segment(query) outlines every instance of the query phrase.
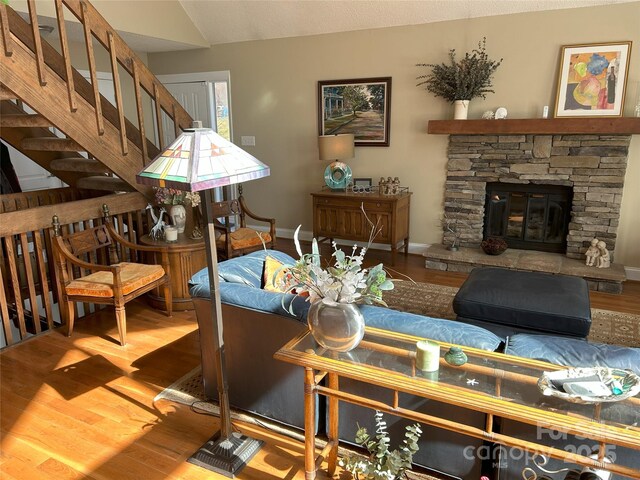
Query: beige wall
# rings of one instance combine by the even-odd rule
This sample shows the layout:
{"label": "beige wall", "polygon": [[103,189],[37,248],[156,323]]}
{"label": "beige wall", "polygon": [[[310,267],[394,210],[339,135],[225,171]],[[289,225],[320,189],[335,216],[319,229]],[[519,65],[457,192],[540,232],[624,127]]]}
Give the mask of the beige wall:
{"label": "beige wall", "polygon": [[[245,195],[258,212],[277,217],[278,227],[294,228],[301,223],[304,230],[312,230],[311,193],[323,185],[324,163],[318,161],[317,136],[317,81],[322,80],[389,76],[393,77],[391,111],[391,147],[358,147],[355,158],[349,162],[356,177],[399,176],[402,183],[413,191],[411,218],[411,241],[415,243],[438,243],[442,240],[439,219],[442,209],[448,136],[427,135],[427,120],[452,118],[452,106],[415,87],[417,76],[426,72],[414,64],[445,61],[450,47],[462,52],[472,49],[483,36],[487,37],[488,52],[492,58],[505,57],[495,77],[495,92],[485,100],[473,100],[469,118],[477,118],[486,110],[505,105],[511,118],[538,117],[546,104],[553,108],[560,47],[565,44],[630,40],[634,42],[625,111],[632,114],[640,78],[640,1],[631,4],[481,18],[424,25],[231,44],[193,51],[149,55],[149,67],[157,74],[182,73],[201,71],[230,70],[235,141],[243,135],[256,135],[256,146],[245,149],[272,167],[270,178],[246,184]],[[640,268],[640,222],[636,221],[640,197],[640,135],[633,138],[615,261]]]}

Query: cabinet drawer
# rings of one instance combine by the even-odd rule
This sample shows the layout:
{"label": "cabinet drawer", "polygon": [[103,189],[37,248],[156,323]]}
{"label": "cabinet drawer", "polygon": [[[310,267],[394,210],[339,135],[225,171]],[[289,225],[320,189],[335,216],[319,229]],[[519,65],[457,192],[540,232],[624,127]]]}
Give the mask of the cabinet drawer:
{"label": "cabinet drawer", "polygon": [[385,201],[363,201],[363,205],[365,212],[390,212],[392,209],[392,203]]}

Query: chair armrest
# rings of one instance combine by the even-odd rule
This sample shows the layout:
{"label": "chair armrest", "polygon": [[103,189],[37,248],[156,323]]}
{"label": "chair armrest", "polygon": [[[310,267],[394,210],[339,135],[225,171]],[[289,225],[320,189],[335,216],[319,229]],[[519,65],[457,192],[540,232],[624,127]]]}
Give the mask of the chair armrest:
{"label": "chair armrest", "polygon": [[131,242],[127,240],[118,234],[110,223],[111,222],[106,222],[107,229],[108,229],[111,236],[115,241],[130,249],[141,251],[163,253],[168,253],[168,247],[164,246],[149,246],[137,244]]}
{"label": "chair armrest", "polygon": [[62,255],[65,259],[67,261],[82,268],[93,271],[109,271],[115,274],[121,268],[117,266],[112,266],[96,264],[90,263],[85,261],[78,258],[66,249],[65,247],[55,243],[55,247],[58,254]]}
{"label": "chair armrest", "polygon": [[239,199],[241,206],[242,209],[246,215],[256,220],[257,220],[269,223],[273,225],[275,225],[275,218],[270,218],[259,216],[251,211],[246,205],[242,196],[240,196]]}

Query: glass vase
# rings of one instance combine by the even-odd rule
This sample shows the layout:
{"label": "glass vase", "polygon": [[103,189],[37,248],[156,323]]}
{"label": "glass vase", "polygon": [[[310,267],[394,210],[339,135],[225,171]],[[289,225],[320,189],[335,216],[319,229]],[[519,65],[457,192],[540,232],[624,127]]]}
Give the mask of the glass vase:
{"label": "glass vase", "polygon": [[364,335],[365,325],[364,318],[357,305],[346,303],[339,303],[326,299],[322,299],[313,303],[308,312],[308,322],[309,328],[315,340],[322,346],[328,349],[340,352],[347,352],[357,347]]}

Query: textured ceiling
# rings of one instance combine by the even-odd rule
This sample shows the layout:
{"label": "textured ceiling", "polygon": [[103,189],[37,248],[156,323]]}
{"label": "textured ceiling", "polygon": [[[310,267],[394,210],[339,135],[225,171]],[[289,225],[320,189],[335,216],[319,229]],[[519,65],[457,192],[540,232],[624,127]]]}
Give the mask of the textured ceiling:
{"label": "textured ceiling", "polygon": [[572,8],[615,3],[626,3],[630,0],[179,0],[187,13],[203,35],[212,45],[243,41],[311,35],[406,25],[415,25],[449,20],[547,10]]}

